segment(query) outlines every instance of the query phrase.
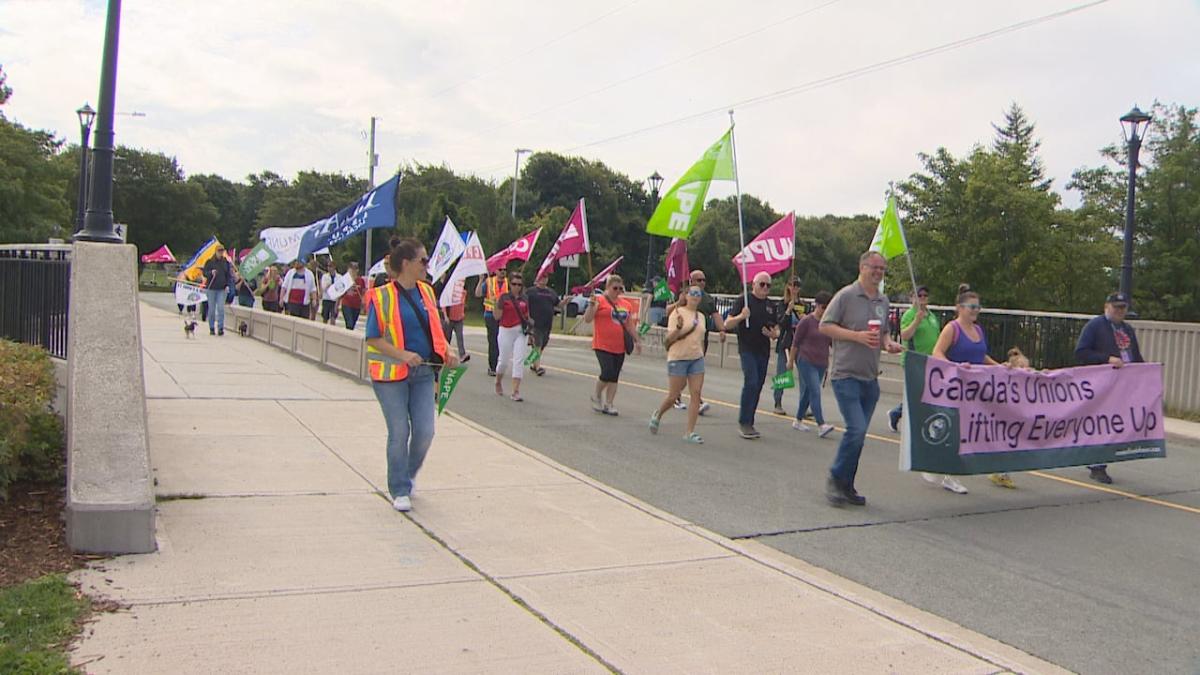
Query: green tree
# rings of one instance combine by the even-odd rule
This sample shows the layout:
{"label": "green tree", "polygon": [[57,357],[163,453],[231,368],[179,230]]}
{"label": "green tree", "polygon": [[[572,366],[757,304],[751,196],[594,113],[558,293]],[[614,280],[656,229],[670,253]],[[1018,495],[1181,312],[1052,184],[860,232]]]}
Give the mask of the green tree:
{"label": "green tree", "polygon": [[217,216],[213,226],[218,237],[226,246],[244,248],[252,247],[258,240],[254,228],[254,214],[247,211],[244,201],[248,189],[247,185],[235,183],[223,177],[213,174],[191,175],[186,182],[199,185],[216,210]]}
{"label": "green tree", "polygon": [[166,243],[181,256],[187,255],[216,232],[216,225],[219,215],[200,183],[184,181],[183,172],[176,159],[162,154],[119,146],[115,149],[113,200],[114,221],[129,225],[128,241],[144,253],[151,251]]}
{"label": "green tree", "polygon": [[270,227],[294,227],[306,225],[318,219],[331,215],[368,191],[366,181],[339,173],[325,173],[301,171],[292,183],[276,184],[265,189],[262,202],[257,212],[257,224],[260,230]]}
{"label": "green tree", "polygon": [[68,163],[56,159],[63,143],[48,132],[29,129],[6,118],[0,112],[0,243],[31,243],[44,242],[51,237],[63,237],[70,234],[71,215],[70,204],[65,195],[71,172]]}

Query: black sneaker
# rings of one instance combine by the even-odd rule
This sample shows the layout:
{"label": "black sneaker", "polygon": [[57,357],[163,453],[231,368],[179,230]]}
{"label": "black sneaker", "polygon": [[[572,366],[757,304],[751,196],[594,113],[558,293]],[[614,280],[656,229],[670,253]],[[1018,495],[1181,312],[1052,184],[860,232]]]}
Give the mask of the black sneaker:
{"label": "black sneaker", "polygon": [[210,335],[214,335],[216,334],[214,329],[212,328],[210,328]]}
{"label": "black sneaker", "polygon": [[495,377],[496,373],[495,369],[489,368],[487,371],[487,375],[490,377]]}
{"label": "black sneaker", "polygon": [[760,438],[761,434],[751,425],[740,425],[740,434],[743,439],[755,440]]}
{"label": "black sneaker", "polygon": [[471,355],[469,354],[464,354],[460,360],[460,363],[466,363],[470,361],[471,359]]}
{"label": "black sneaker", "polygon": [[218,331],[218,336],[222,336],[226,333],[225,332],[223,328]]}
{"label": "black sneaker", "polygon": [[844,489],[844,494],[848,504],[859,506],[864,506],[867,501],[865,497],[857,493],[856,489],[852,486],[849,486]]}
{"label": "black sneaker", "polygon": [[1102,466],[1098,467],[1089,467],[1090,474],[1090,478],[1095,481],[1104,484],[1111,484],[1113,481],[1107,471],[1106,467]]}

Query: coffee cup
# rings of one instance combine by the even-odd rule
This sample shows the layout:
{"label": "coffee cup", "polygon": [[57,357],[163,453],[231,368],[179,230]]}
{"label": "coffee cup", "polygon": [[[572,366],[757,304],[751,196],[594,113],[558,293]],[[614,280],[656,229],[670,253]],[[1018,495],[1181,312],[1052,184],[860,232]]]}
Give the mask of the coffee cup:
{"label": "coffee cup", "polygon": [[881,329],[882,323],[879,319],[872,319],[868,321],[868,330],[875,333],[879,333]]}

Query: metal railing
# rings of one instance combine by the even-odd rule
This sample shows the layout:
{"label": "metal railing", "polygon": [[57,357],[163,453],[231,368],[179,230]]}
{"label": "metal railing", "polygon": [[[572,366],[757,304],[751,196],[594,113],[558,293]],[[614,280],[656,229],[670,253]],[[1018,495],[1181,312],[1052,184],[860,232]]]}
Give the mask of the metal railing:
{"label": "metal railing", "polygon": [[42,346],[54,357],[65,359],[67,355],[70,261],[71,246],[59,244],[42,245],[0,245],[0,337],[20,342]]}

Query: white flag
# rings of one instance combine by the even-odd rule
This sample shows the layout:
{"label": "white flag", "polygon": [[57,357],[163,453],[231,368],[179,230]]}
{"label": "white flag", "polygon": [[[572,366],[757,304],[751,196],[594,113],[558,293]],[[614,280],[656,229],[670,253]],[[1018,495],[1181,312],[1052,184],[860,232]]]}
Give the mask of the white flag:
{"label": "white flag", "polygon": [[367,274],[368,278],[372,278],[378,275],[387,273],[386,266],[388,256],[385,255],[370,268]]}
{"label": "white flag", "polygon": [[206,295],[204,289],[196,285],[178,282],[174,288],[176,303],[180,305],[187,306],[197,305],[206,300]]}
{"label": "white flag", "polygon": [[[315,223],[305,226],[288,228],[282,227],[267,228],[260,232],[260,239],[276,254],[277,262],[285,264],[289,264],[298,258],[302,241],[306,232],[320,223]],[[313,252],[314,254],[329,255],[328,247]]]}
{"label": "white flag", "polygon": [[469,277],[487,274],[486,258],[482,246],[476,233],[471,233],[457,265],[447,281],[439,299],[439,306],[448,307],[461,303],[465,298],[465,280]]}
{"label": "white flag", "polygon": [[436,282],[453,264],[463,253],[466,246],[456,227],[447,215],[443,229],[432,252],[428,266],[428,273],[431,280]]}
{"label": "white flag", "polygon": [[348,272],[335,276],[335,277],[329,289],[327,290],[325,299],[336,301],[350,289],[354,284]]}

